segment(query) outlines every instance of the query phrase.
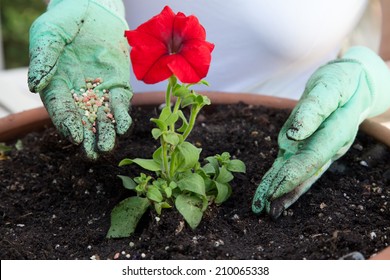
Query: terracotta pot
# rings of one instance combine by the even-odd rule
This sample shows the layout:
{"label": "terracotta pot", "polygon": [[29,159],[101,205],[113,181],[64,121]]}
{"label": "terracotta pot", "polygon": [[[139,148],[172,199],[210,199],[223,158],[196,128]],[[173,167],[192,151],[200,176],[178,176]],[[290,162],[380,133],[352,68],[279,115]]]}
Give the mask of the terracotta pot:
{"label": "terracotta pot", "polygon": [[[41,129],[46,125],[50,125],[51,121],[45,108],[42,107],[10,115],[0,119],[0,141],[6,141],[20,137],[26,133]],[[213,104],[229,104],[241,102],[254,105],[261,105],[273,108],[283,108],[292,109],[298,101],[290,99],[244,93],[235,94],[219,92],[204,92],[211,100]],[[384,143],[390,147],[390,110],[381,115],[364,121],[360,127],[361,130],[372,136],[379,141]],[[149,105],[164,103],[164,95],[160,92],[136,93],[132,101],[132,105]]]}
{"label": "terracotta pot", "polygon": [[[0,119],[0,140],[2,142],[18,138],[29,132],[38,130],[52,124],[45,107],[41,107],[10,115]],[[249,104],[267,106],[273,108],[293,108],[297,104],[295,100],[260,95],[248,94],[236,94],[216,92],[205,92],[213,104],[229,104],[241,102]],[[164,102],[165,95],[161,92],[135,93],[132,102],[132,106],[143,105],[153,105],[160,104]]]}
{"label": "terracotta pot", "polygon": [[[0,142],[2,142],[18,138],[29,132],[43,129],[45,126],[52,125],[51,121],[45,108],[42,107],[10,115],[0,119]],[[296,105],[297,101],[289,99],[243,93],[236,94],[219,92],[204,92],[211,100],[212,104],[232,104],[240,102],[253,105],[262,105],[272,108],[287,109],[291,109]],[[382,115],[372,119],[367,120],[359,127],[365,132],[372,136],[379,141],[384,143],[390,147],[390,110]],[[161,92],[135,93],[132,102],[132,106],[145,105],[154,105],[163,103],[165,95]],[[390,260],[390,246],[369,258],[371,260]]]}
{"label": "terracotta pot", "polygon": [[374,255],[370,257],[370,260],[390,260],[390,246],[386,248],[381,251],[377,254]]}

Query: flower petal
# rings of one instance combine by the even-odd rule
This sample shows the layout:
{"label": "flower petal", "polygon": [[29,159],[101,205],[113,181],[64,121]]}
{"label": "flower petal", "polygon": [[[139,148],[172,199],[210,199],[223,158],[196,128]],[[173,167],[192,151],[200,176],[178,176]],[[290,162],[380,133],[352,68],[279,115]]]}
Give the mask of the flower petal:
{"label": "flower petal", "polygon": [[[190,40],[183,44],[182,48],[178,56],[184,59],[185,63],[180,60],[180,62],[172,63],[168,65],[172,71],[178,78],[181,82],[186,83],[194,83],[198,82],[207,75],[209,69],[211,58],[211,52],[215,46],[207,41],[194,40]],[[186,70],[189,73],[185,73]]]}
{"label": "flower petal", "polygon": [[141,32],[137,29],[135,30],[129,30],[125,31],[125,36],[130,46],[135,47],[135,46],[150,45],[166,46],[165,44],[158,39],[154,37],[154,36],[147,33]]}
{"label": "flower petal", "polygon": [[170,55],[175,58],[167,65],[172,72],[181,82],[186,83],[195,83],[200,82],[201,78],[192,66],[184,57],[178,54],[173,54],[175,55]]}
{"label": "flower petal", "polygon": [[154,84],[160,82],[169,78],[173,74],[171,70],[168,65],[171,63],[174,57],[171,55],[166,55],[161,57],[150,67],[145,75],[142,80],[147,84]]}
{"label": "flower petal", "polygon": [[137,79],[142,80],[149,70],[162,56],[167,55],[167,50],[165,45],[154,37],[144,33],[137,31],[127,31],[126,34],[128,41],[132,48],[130,55],[134,72]]}
{"label": "flower petal", "polygon": [[174,20],[173,27],[173,35],[181,38],[183,42],[193,39],[204,40],[206,39],[206,33],[204,28],[199,22],[198,18],[192,15],[186,17],[183,13],[179,12],[176,16]]}
{"label": "flower petal", "polygon": [[149,20],[139,26],[136,30],[140,32],[148,34],[154,37],[162,42],[166,45],[168,45],[172,37],[173,24],[175,16],[175,14],[169,6],[165,6],[161,13],[153,17]]}

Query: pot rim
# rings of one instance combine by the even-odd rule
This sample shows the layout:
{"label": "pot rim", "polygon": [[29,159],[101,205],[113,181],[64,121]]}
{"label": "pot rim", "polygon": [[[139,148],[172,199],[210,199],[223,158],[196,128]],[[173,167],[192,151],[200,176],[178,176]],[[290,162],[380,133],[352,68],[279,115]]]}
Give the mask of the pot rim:
{"label": "pot rim", "polygon": [[[52,124],[51,120],[45,108],[42,107],[31,109],[9,115],[0,119],[0,142],[4,142],[13,140],[26,134],[29,132],[36,131],[43,129],[44,127]],[[210,91],[200,91],[198,92],[207,95],[210,99],[212,104],[232,104],[241,102],[253,105],[261,105],[272,108],[287,109],[292,109],[298,101],[290,99],[270,96],[247,93],[233,93]],[[131,106],[154,105],[162,104],[165,100],[165,94],[162,92],[144,92],[140,93],[135,93],[132,99]]]}

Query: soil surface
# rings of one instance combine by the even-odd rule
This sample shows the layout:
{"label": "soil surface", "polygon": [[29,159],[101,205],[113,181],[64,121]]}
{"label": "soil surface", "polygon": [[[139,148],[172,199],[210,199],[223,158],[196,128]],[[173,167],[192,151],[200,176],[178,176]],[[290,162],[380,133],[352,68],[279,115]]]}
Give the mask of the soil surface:
{"label": "soil surface", "polygon": [[367,258],[389,245],[390,229],[390,150],[360,132],[353,147],[322,176],[313,187],[274,222],[266,215],[255,216],[251,211],[252,196],[263,174],[269,169],[277,155],[277,134],[290,113],[286,110],[276,110],[238,104],[215,106],[213,110],[207,109],[200,117],[190,140],[202,149],[202,158],[226,151],[247,164],[247,174],[236,174],[236,178],[232,181],[233,193],[229,200],[220,206],[210,206],[199,227],[193,231],[188,227],[175,209],[164,210],[159,222],[154,212],[150,212],[143,217],[136,233],[131,238],[111,239],[104,238],[110,226],[110,212],[119,201],[134,194],[123,188],[117,175],[137,176],[141,170],[135,166],[117,167],[118,162],[125,157],[132,158],[139,157],[150,158],[157,144],[150,134],[152,125],[148,119],[157,116],[157,109],[134,107],[132,111],[134,125],[130,134],[119,139],[115,152],[104,156],[95,162],[85,160],[80,148],[58,135],[55,129],[49,128],[42,132],[33,132],[21,139],[22,148],[15,149],[16,140],[7,144],[15,148],[8,153],[9,159],[0,161],[0,259],[270,259],[338,259],[356,250]]}

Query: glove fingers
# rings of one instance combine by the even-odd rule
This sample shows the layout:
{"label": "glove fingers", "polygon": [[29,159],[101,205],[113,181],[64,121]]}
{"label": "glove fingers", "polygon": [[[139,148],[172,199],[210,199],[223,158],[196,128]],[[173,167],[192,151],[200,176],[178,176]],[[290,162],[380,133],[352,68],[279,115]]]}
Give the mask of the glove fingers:
{"label": "glove fingers", "polygon": [[[358,127],[358,121],[354,111],[349,111],[348,108],[340,108],[326,120],[314,134],[303,143],[301,148],[296,154],[291,156],[285,163],[273,181],[268,193],[268,199],[272,201],[292,191],[298,186],[306,181],[308,182],[303,186],[306,192],[320,175],[330,166],[326,164],[331,160],[335,160],[346,152],[354,140]],[[355,123],[351,123],[346,127],[345,120],[357,121]],[[302,193],[298,191],[300,196]]]}
{"label": "glove fingers", "polygon": [[86,153],[89,158],[94,159],[98,157],[97,151],[102,152],[108,152],[112,150],[115,145],[116,133],[121,134],[125,133],[131,125],[132,120],[128,113],[130,101],[132,95],[130,91],[117,88],[110,90],[110,103],[111,113],[106,111],[105,106],[99,107],[97,111],[97,118],[95,124],[91,125],[87,120],[88,127],[86,127],[84,135],[84,148]]}
{"label": "glove fingers", "polygon": [[130,106],[130,101],[133,95],[129,89],[119,88],[115,88],[110,91],[110,106],[112,111],[115,118],[116,126],[116,130],[119,135],[122,135],[127,132],[130,127],[132,123],[132,119],[129,114]]}
{"label": "glove fingers", "polygon": [[294,189],[282,196],[273,200],[270,205],[268,211],[270,215],[273,219],[277,219],[283,212],[286,209],[298,200],[299,197],[310,189],[311,185],[326,171],[333,161],[329,160],[321,169],[322,170],[316,173],[316,174],[300,184],[294,188]]}
{"label": "glove fingers", "polygon": [[70,90],[67,84],[61,79],[54,79],[41,94],[41,98],[54,124],[57,128],[65,137],[69,137],[72,142],[76,144],[80,144],[83,140],[83,130],[84,130],[78,108],[77,108],[71,95]]}
{"label": "glove fingers", "polygon": [[255,214],[259,214],[263,211],[266,204],[267,194],[272,183],[272,182],[279,171],[283,164],[282,162],[283,162],[282,158],[277,158],[270,169],[267,172],[263,177],[260,183],[255,192],[252,204],[252,210]]}
{"label": "glove fingers", "polygon": [[357,83],[353,83],[350,77],[355,75],[351,71],[360,71],[352,65],[349,67],[344,63],[343,67],[336,63],[326,65],[318,70],[309,81],[307,85],[303,96],[292,114],[291,126],[287,129],[287,137],[294,140],[301,140],[305,139],[314,133],[325,119],[331,115],[336,109],[345,105],[355,92]]}
{"label": "glove fingers", "polygon": [[83,130],[84,135],[83,148],[85,153],[88,159],[95,160],[97,159],[99,155],[96,151],[96,130],[86,116],[83,116],[84,132]]}
{"label": "glove fingers", "polygon": [[104,111],[104,110],[103,106],[98,109],[97,116],[97,149],[102,152],[108,152],[112,150],[114,148],[115,144],[116,134],[114,124],[111,119],[107,117],[107,115]]}

